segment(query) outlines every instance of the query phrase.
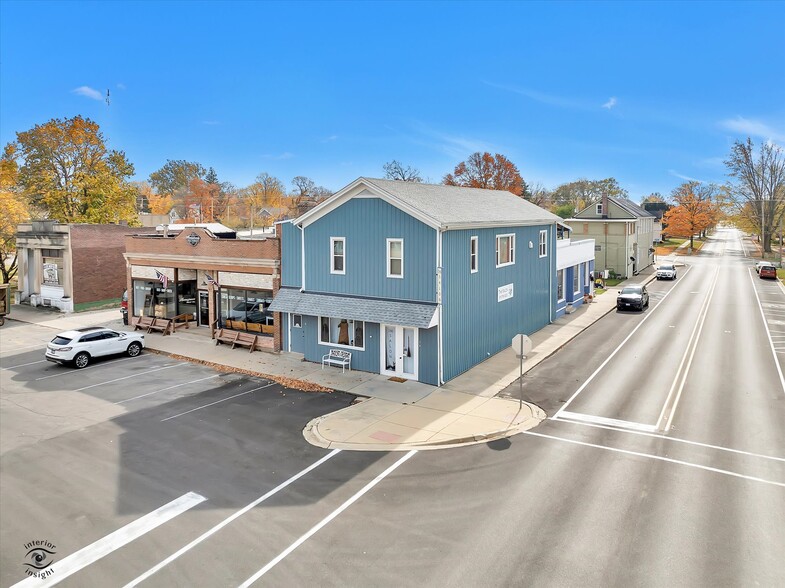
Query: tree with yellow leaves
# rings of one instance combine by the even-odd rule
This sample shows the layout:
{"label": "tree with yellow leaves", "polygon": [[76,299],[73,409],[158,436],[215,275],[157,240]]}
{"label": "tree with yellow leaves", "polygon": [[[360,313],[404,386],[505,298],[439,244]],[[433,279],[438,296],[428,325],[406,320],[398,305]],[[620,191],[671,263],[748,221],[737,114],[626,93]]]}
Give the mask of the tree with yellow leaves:
{"label": "tree with yellow leaves", "polygon": [[109,150],[97,123],[79,116],[67,119],[54,119],[23,132],[19,132],[14,147],[14,157],[19,162],[18,183],[33,205],[45,211],[48,217],[66,223],[75,222],[102,223],[124,221],[137,224],[135,207],[136,191],[129,181],[134,172],[133,166],[122,151]]}
{"label": "tree with yellow leaves", "polygon": [[18,267],[18,260],[15,243],[17,225],[29,219],[29,209],[17,186],[18,171],[16,162],[13,157],[14,151],[13,145],[7,145],[0,163],[0,273],[2,277],[2,283],[7,284],[16,275]]}

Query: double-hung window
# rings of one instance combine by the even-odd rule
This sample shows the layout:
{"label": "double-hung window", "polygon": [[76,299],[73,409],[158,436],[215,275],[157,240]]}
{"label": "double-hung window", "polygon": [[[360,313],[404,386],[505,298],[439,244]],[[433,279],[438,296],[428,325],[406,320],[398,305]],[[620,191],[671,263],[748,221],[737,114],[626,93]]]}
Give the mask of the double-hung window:
{"label": "double-hung window", "polygon": [[557,300],[562,301],[565,299],[564,292],[564,271],[565,270],[561,269],[557,271]]}
{"label": "double-hung window", "polygon": [[345,274],[345,238],[341,237],[330,237],[331,259],[331,263],[330,274]]}
{"label": "double-hung window", "polygon": [[496,235],[496,268],[514,264],[514,247],[515,235],[513,234]]}
{"label": "double-hung window", "polygon": [[573,267],[573,293],[577,294],[580,293],[580,267],[581,266],[577,265]]}
{"label": "double-hung window", "polygon": [[596,215],[601,215],[603,214],[602,205],[603,204],[599,203],[597,204],[596,205]]}
{"label": "double-hung window", "polygon": [[539,233],[539,257],[541,258],[547,256],[547,231],[542,229]]}
{"label": "double-hung window", "polygon": [[470,273],[478,273],[478,237],[473,235],[470,239]]}
{"label": "double-hung window", "polygon": [[404,246],[403,239],[392,239],[388,238],[386,241],[387,245],[387,278],[404,278],[404,269],[403,248]]}

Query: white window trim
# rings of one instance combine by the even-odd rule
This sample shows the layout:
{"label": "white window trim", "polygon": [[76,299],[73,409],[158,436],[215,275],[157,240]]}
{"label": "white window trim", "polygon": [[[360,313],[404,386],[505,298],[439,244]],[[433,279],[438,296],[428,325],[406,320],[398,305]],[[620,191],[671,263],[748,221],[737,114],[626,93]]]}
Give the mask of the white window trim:
{"label": "white window trim", "polygon": [[[581,283],[580,268],[580,264],[573,266],[573,286],[574,290],[573,294],[576,295],[581,293]],[[577,291],[575,288],[577,280]]]}
{"label": "white window trim", "polygon": [[602,205],[603,204],[599,203],[597,204],[596,205],[596,213],[597,215],[601,215],[603,214],[602,209]]}
{"label": "white window trim", "polygon": [[539,233],[539,257],[542,258],[547,257],[547,230],[540,230]]}
{"label": "white window trim", "polygon": [[[346,241],[345,237],[330,237],[330,273],[338,275],[346,275]],[[335,270],[335,253],[334,244],[339,241],[343,243],[343,270]]]}
{"label": "white window trim", "polygon": [[[479,269],[479,243],[478,236],[471,236],[470,241],[470,273],[477,273]],[[472,254],[472,247],[475,250]]]}
{"label": "white window trim", "polygon": [[[496,235],[496,268],[504,267],[516,264],[515,263],[515,236],[514,232],[509,234],[502,234]],[[499,255],[500,251],[499,249],[500,239],[506,238],[504,237],[509,237],[510,249],[510,256],[511,261],[504,263],[499,264]]]}
{"label": "white window trim", "polygon": [[[386,277],[388,278],[403,279],[404,275],[404,240],[401,238],[386,238]],[[391,252],[391,243],[400,241],[401,247],[401,255],[400,259],[401,263],[401,275],[390,274],[391,262],[392,258],[390,254]]]}
{"label": "white window trim", "polygon": [[[302,318],[303,314],[296,314],[296,313],[290,315],[292,319],[292,327],[295,328],[302,328],[302,324],[303,322]],[[300,318],[299,324],[297,324],[294,318],[295,316],[299,316]]]}
{"label": "white window trim", "polygon": [[365,342],[367,337],[366,328],[366,321],[353,321],[356,322],[361,322],[363,326],[363,346],[361,347],[354,346],[322,341],[321,336],[322,332],[321,327],[323,318],[339,318],[337,317],[324,317],[320,315],[318,318],[317,339],[317,343],[324,346],[345,349],[361,351],[365,351]]}

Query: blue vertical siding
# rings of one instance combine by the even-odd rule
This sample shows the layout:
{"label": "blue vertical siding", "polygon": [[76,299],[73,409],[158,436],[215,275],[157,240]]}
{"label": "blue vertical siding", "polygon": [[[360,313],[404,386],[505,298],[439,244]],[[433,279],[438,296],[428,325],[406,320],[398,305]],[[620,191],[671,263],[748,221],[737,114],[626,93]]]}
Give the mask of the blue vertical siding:
{"label": "blue vertical siding", "polygon": [[278,224],[281,234],[281,286],[301,287],[301,238],[300,229],[289,222]]}
{"label": "blue vertical siding", "polygon": [[[350,200],[305,228],[306,290],[372,297],[436,302],[436,234],[435,230],[400,210],[377,198],[356,198]],[[404,279],[386,278],[386,242],[387,238],[402,238],[404,242]],[[345,237],[345,275],[330,274],[331,255],[330,237]]]}
{"label": "blue vertical siding", "polygon": [[[531,334],[550,322],[551,296],[549,285],[553,283],[555,272],[555,225],[525,227],[448,231],[443,234],[443,319],[444,379],[449,380],[510,345],[512,337],[517,333]],[[496,235],[515,233],[515,265],[496,268]],[[478,236],[478,273],[471,274],[469,256],[471,236]],[[548,255],[540,259],[538,247],[540,230],[548,230]],[[512,298],[497,303],[498,287],[513,283],[514,293]]]}
{"label": "blue vertical siding", "polygon": [[418,335],[419,339],[419,352],[418,381],[428,384],[434,385],[438,385],[438,327],[433,327],[430,329],[419,329]]}
{"label": "blue vertical siding", "polygon": [[[379,323],[365,322],[365,349],[362,351],[354,349],[345,349],[352,353],[351,369],[375,373],[380,373],[380,351],[379,347],[380,337]],[[303,353],[306,360],[320,363],[322,356],[328,354],[331,348],[345,348],[319,344],[319,317],[303,315]]]}

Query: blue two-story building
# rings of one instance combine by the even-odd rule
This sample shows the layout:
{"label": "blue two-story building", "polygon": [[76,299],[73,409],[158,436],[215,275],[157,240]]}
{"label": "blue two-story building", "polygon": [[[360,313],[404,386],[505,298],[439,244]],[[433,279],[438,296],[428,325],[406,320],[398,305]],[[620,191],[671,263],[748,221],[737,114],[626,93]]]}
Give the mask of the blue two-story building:
{"label": "blue two-story building", "polygon": [[519,333],[531,334],[549,323],[557,314],[556,228],[561,218],[509,192],[365,178],[360,178],[299,218],[281,223],[281,287],[269,310],[282,313],[282,350],[303,354],[306,360],[318,361],[333,348],[351,351],[351,368],[410,379],[434,385],[446,382],[510,345],[512,337]]}

